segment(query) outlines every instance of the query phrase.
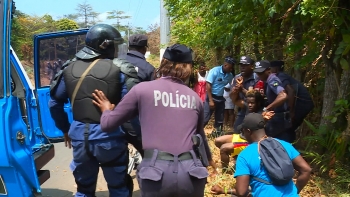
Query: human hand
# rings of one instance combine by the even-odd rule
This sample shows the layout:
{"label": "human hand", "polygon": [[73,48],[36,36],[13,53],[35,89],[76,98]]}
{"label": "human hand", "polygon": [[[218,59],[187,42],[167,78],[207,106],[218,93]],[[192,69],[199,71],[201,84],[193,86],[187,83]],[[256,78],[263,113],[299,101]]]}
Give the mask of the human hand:
{"label": "human hand", "polygon": [[71,149],[71,139],[68,135],[68,133],[64,133],[64,139],[65,147],[69,147],[67,148]]}
{"label": "human hand", "polygon": [[215,195],[217,195],[224,194],[224,190],[219,186],[218,185],[214,185],[211,189],[211,193]]}
{"label": "human hand", "polygon": [[95,90],[94,94],[93,92],[92,94],[94,98],[94,100],[92,100],[93,103],[99,107],[102,112],[104,112],[106,110],[113,110],[115,106],[114,104],[111,104],[109,100],[108,100],[103,92],[99,90]]}
{"label": "human hand", "polygon": [[265,120],[270,120],[274,115],[275,114],[274,111],[265,111],[267,112],[263,112],[262,115]]}
{"label": "human hand", "polygon": [[209,105],[210,109],[215,109],[215,103],[213,101],[209,101]]}
{"label": "human hand", "polygon": [[241,85],[243,82],[243,78],[244,77],[240,76],[236,78],[236,84]]}

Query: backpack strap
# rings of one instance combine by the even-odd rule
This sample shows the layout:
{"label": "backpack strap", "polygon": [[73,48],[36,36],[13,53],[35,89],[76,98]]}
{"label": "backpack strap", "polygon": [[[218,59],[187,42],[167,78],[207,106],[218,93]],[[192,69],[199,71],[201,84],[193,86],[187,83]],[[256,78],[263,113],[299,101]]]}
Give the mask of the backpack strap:
{"label": "backpack strap", "polygon": [[71,100],[71,107],[73,111],[73,108],[75,100],[76,95],[84,79],[88,73],[94,66],[99,60],[100,59],[97,59],[93,61],[83,73],[77,83],[74,89]]}
{"label": "backpack strap", "polygon": [[[258,149],[259,159],[261,163],[261,166],[263,166],[263,164],[260,157],[260,142],[268,138],[268,136],[266,135],[262,137],[258,142]],[[253,176],[252,177],[253,179],[266,184],[271,185],[272,185],[272,183],[260,178]]]}
{"label": "backpack strap", "polygon": [[258,142],[258,148],[259,160],[260,158],[260,142],[268,138],[268,136],[266,135],[262,137]]}
{"label": "backpack strap", "polygon": [[260,178],[253,176],[252,178],[257,181],[264,183],[268,185],[272,185],[272,183]]}

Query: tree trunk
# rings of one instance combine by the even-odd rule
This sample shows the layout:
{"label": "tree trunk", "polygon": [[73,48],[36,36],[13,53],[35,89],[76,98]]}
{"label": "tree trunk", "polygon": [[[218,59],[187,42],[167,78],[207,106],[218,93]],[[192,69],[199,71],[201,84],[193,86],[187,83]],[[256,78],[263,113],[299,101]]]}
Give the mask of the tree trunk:
{"label": "tree trunk", "polygon": [[56,62],[57,58],[57,45],[56,47],[57,43],[57,41],[58,40],[54,39],[54,55],[55,59],[54,59]]}
{"label": "tree trunk", "polygon": [[[302,37],[304,33],[302,24],[300,20],[298,20],[294,23],[293,34],[294,42],[297,43],[302,42]],[[295,66],[293,66],[294,76],[298,81],[302,81],[302,75],[300,69]],[[303,50],[299,50],[294,53],[294,62],[297,62],[301,60],[304,51]]]}
{"label": "tree trunk", "polygon": [[222,47],[217,47],[215,50],[215,64],[218,65],[222,63],[223,50]]}
{"label": "tree trunk", "polygon": [[322,114],[320,122],[320,126],[325,126],[330,129],[334,128],[334,126],[330,121],[328,117],[329,117],[333,114],[333,110],[335,102],[338,96],[338,81],[337,81],[334,67],[333,62],[333,58],[328,58],[327,55],[331,49],[332,45],[330,38],[327,38],[325,45],[325,46],[322,51],[322,58],[325,65],[325,84],[323,97],[323,101]]}

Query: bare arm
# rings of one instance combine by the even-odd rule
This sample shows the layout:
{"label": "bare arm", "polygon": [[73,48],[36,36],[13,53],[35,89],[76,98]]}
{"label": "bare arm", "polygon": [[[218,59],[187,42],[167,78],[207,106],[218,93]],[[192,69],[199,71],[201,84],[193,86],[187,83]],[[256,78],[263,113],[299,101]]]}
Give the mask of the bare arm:
{"label": "bare arm", "polygon": [[296,186],[298,190],[298,195],[300,192],[305,186],[308,182],[310,178],[311,173],[311,169],[307,162],[303,159],[303,157],[299,155],[294,159],[292,161],[293,165],[295,170],[299,172],[299,175],[296,182]]}
{"label": "bare arm", "polygon": [[246,175],[242,175],[244,176],[240,176],[236,177],[236,195],[239,197],[247,197],[249,193],[249,188],[250,176]]}
{"label": "bare arm", "polygon": [[285,91],[285,90],[282,91],[279,93],[274,101],[265,108],[270,111],[279,106],[283,105],[284,103],[287,99],[287,95]]}
{"label": "bare arm", "polygon": [[237,189],[231,188],[226,188],[228,187],[221,188],[220,186],[216,185],[214,185],[211,189],[211,193],[215,195],[228,194],[233,195],[237,195],[236,190]]}
{"label": "bare arm", "polygon": [[207,81],[206,84],[206,88],[208,96],[210,102],[213,102],[212,91],[212,84]]}

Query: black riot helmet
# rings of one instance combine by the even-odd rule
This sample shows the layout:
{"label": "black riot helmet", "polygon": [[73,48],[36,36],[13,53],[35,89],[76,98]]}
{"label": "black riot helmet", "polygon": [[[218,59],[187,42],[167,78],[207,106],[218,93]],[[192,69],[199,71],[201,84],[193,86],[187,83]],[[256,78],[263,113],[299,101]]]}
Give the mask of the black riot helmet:
{"label": "black riot helmet", "polygon": [[113,26],[105,24],[99,24],[92,26],[87,33],[86,36],[85,42],[86,46],[76,54],[76,58],[77,57],[81,59],[91,59],[102,55],[106,57],[106,58],[113,59],[117,57],[118,57],[118,51],[119,45],[123,44],[124,41],[119,32]]}

